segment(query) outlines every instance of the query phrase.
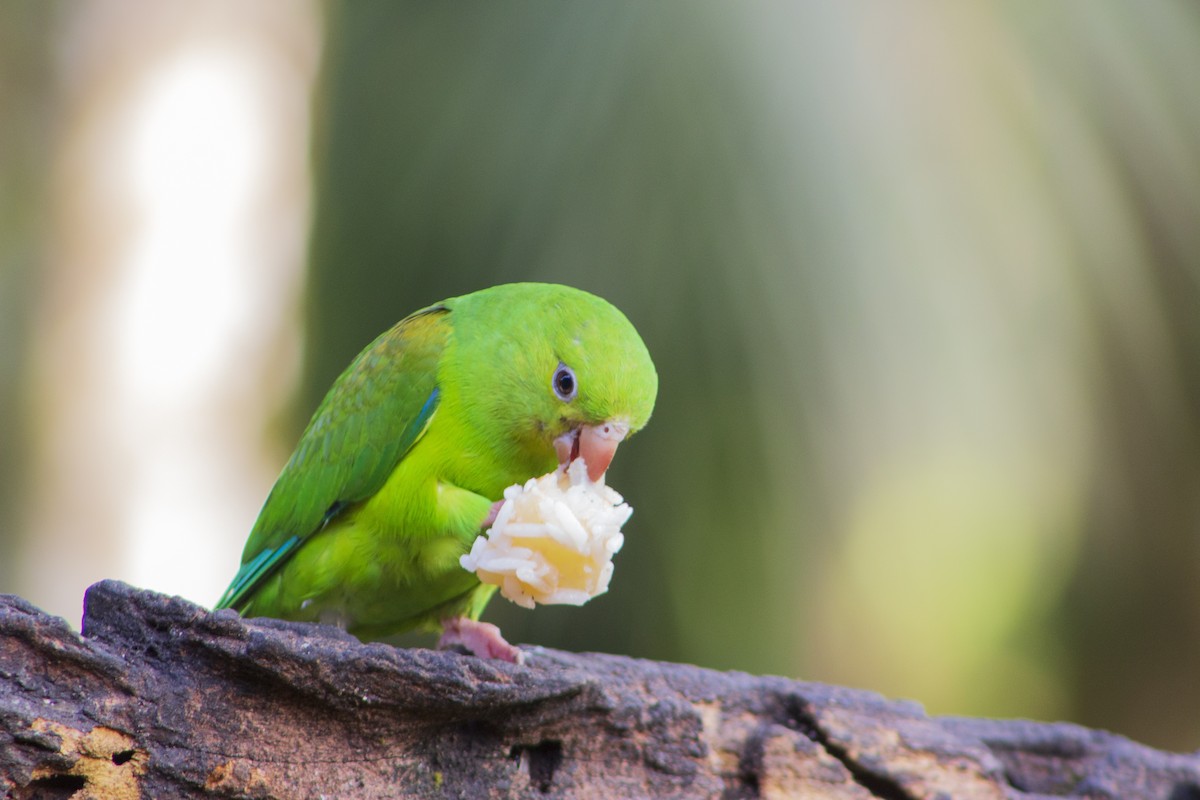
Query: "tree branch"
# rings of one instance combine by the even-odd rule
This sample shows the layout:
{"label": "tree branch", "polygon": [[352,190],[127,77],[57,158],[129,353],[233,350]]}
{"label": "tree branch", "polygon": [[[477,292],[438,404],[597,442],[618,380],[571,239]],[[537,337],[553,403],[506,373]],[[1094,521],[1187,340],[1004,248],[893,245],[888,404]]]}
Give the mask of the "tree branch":
{"label": "tree branch", "polygon": [[0,786],[6,798],[339,797],[777,798],[1029,798],[1070,797],[1172,800],[1200,799],[1200,755],[1172,755],[1074,725],[927,717],[917,705],[838,687],[595,654],[576,654],[533,648],[521,667],[456,654],[362,643],[330,627],[241,618],[109,581],[87,591],[83,636],[19,598],[0,595]]}

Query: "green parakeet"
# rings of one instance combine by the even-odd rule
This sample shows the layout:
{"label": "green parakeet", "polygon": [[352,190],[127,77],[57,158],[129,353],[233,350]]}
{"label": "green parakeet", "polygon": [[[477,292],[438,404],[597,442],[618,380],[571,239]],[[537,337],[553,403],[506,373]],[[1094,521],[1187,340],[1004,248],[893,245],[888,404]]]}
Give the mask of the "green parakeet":
{"label": "green parakeet", "polygon": [[462,645],[479,655],[515,660],[518,654],[492,626],[477,620],[496,589],[460,567],[459,559],[494,518],[504,489],[582,456],[592,481],[603,476],[621,440],[642,428],[652,415],[658,379],[646,347],[628,319],[608,302],[582,291],[559,285],[524,283],[497,286],[436,304],[410,315],[367,346],[339,376],[316,411],[264,504],[243,551],[242,566],[216,607],[233,607],[245,615],[336,622],[364,640],[412,629],[443,630],[442,646]]}

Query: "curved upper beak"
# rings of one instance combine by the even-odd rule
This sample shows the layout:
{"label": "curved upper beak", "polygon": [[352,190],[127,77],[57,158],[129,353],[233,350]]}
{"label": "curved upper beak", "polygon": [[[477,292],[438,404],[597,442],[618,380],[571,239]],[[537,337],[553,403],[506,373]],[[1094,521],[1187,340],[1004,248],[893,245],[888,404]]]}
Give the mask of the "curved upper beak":
{"label": "curved upper beak", "polygon": [[560,466],[564,468],[577,458],[582,458],[585,463],[589,479],[594,482],[599,481],[605,473],[614,456],[618,446],[629,433],[629,424],[612,420],[595,425],[584,425],[570,431],[555,439],[555,447]]}

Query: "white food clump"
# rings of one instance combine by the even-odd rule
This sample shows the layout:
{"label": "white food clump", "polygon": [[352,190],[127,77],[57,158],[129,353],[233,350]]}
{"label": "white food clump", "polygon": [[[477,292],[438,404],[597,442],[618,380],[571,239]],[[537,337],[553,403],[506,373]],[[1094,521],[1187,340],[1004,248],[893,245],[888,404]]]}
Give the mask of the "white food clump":
{"label": "white food clump", "polygon": [[561,469],[504,490],[505,500],[491,529],[476,539],[469,553],[460,558],[461,567],[476,574],[483,583],[499,586],[502,596],[528,609],[539,603],[580,605],[607,590],[613,571],[612,556],[622,548],[624,537],[620,529],[633,512],[619,494],[602,483],[589,481],[583,459],[576,459],[565,472]]}

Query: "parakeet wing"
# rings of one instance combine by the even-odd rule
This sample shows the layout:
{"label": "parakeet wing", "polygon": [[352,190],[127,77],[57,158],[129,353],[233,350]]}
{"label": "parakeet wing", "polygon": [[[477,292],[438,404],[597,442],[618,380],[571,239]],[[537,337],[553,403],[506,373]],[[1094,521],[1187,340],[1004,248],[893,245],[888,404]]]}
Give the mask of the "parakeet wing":
{"label": "parakeet wing", "polygon": [[359,355],[334,384],[313,417],[264,504],[243,553],[243,564],[216,607],[240,607],[300,546],[346,508],[373,495],[428,427],[438,404],[437,367],[450,333],[449,310],[443,306],[432,306],[406,318],[379,337]]}

